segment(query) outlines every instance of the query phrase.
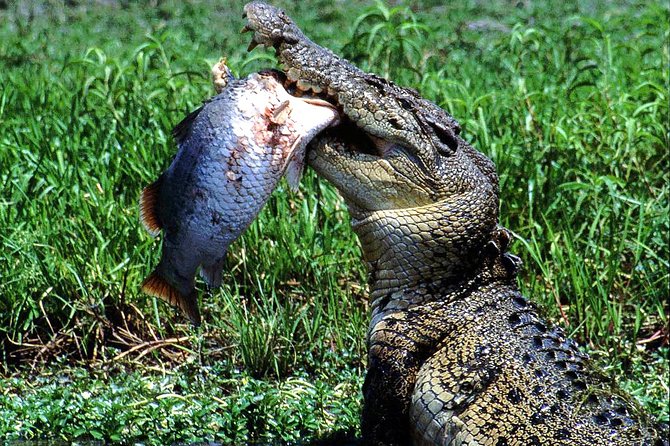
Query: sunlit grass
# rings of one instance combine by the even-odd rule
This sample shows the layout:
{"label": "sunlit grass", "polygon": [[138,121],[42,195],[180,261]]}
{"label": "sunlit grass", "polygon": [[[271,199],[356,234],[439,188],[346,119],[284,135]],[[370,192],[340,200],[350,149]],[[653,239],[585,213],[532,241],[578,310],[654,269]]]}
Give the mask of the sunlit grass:
{"label": "sunlit grass", "polygon": [[[355,425],[364,365],[366,320],[365,272],[345,208],[331,187],[308,172],[295,195],[282,184],[256,222],[230,250],[222,290],[200,293],[205,321],[201,330],[192,330],[174,310],[139,292],[139,285],[158,259],[159,245],[138,225],[138,193],[167,167],[175,151],[169,130],[213,92],[208,76],[210,64],[223,55],[240,75],[274,64],[269,51],[245,54],[246,37],[238,35],[242,2],[163,2],[152,8],[121,2],[119,7],[56,7],[29,15],[17,6],[0,12],[0,348],[4,375],[0,390],[0,438],[89,438],[157,444],[200,440],[297,439]],[[314,40],[403,85],[414,87],[452,113],[462,123],[464,136],[497,163],[501,182],[501,221],[519,236],[512,249],[526,262],[519,282],[524,293],[540,303],[548,317],[588,346],[613,373],[629,376],[624,383],[657,417],[668,420],[668,349],[658,347],[668,332],[668,50],[667,7],[660,2],[639,8],[621,2],[602,10],[598,2],[544,7],[541,1],[511,9],[501,3],[422,4],[414,8],[352,5],[346,12],[324,1],[307,8],[283,4]],[[143,372],[117,378],[112,372],[58,371],[72,360],[85,360],[95,370],[117,367],[120,360]],[[34,365],[48,375],[33,386],[24,365]],[[108,422],[113,415],[125,419],[123,426]],[[71,404],[71,411],[59,411],[60,404]],[[308,412],[322,403],[322,414]]]}

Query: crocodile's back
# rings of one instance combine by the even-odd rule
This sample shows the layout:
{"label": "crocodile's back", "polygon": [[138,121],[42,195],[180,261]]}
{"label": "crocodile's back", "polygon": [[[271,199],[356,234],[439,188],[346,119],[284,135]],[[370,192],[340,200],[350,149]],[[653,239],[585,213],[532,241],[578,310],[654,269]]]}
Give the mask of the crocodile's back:
{"label": "crocodile's back", "polygon": [[453,303],[443,310],[450,329],[431,356],[420,366],[409,410],[415,445],[476,445],[505,446],[554,445],[588,446],[603,445],[663,445],[661,440],[654,441],[634,403],[612,391],[611,384],[588,367],[588,358],[558,328],[550,328],[537,317],[535,309],[511,286],[507,287],[497,284],[477,290],[465,300]]}

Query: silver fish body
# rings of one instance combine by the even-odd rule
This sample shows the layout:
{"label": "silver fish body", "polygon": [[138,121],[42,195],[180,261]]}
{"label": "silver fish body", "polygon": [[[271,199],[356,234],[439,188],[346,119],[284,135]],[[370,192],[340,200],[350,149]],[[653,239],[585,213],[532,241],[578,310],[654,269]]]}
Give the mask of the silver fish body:
{"label": "silver fish body", "polygon": [[[306,145],[318,132],[338,121],[337,109],[320,99],[294,97],[285,90],[277,73],[267,71],[252,74],[243,79],[224,78],[220,93],[182,121],[173,131],[179,150],[170,167],[151,185],[144,189],[140,202],[141,220],[149,232],[155,235],[163,231],[162,253],[160,263],[142,285],[143,290],[181,308],[194,324],[199,324],[200,320],[194,281],[198,268],[210,288],[220,287],[222,270],[228,246],[240,236],[258,214],[285,173],[292,187],[296,188],[303,167]],[[223,74],[230,75],[226,68]]]}

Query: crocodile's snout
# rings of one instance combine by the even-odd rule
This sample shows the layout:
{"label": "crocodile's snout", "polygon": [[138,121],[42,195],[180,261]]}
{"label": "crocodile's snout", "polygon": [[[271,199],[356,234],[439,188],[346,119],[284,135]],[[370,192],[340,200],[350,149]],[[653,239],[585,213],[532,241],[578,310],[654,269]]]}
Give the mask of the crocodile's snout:
{"label": "crocodile's snout", "polygon": [[[400,87],[375,75],[366,73],[308,39],[282,10],[260,2],[253,2],[245,6],[247,23],[242,31],[253,32],[250,49],[260,45],[273,47],[286,75],[285,87],[292,94],[314,96],[334,104],[341,113],[341,124],[322,138],[317,137],[312,145],[314,156],[310,156],[311,166],[336,185],[349,203],[365,210],[393,209],[428,205],[439,199],[440,184],[438,170],[442,156],[448,156],[458,148],[456,122],[435,105],[423,99],[414,91]],[[370,181],[386,184],[383,188],[370,187]],[[423,118],[426,113],[430,114],[430,119]],[[329,152],[327,157],[317,155]],[[347,164],[356,169],[346,169]],[[405,178],[414,178],[410,183]],[[321,142],[330,141],[328,146]]]}
{"label": "crocodile's snout", "polygon": [[285,42],[291,44],[298,42],[300,38],[304,38],[304,35],[286,13],[280,9],[262,2],[251,2],[244,6],[243,18],[248,19],[247,24],[243,27],[242,32],[253,32],[252,40],[249,46],[249,50],[260,44],[268,46],[272,46],[276,48],[280,43]]}

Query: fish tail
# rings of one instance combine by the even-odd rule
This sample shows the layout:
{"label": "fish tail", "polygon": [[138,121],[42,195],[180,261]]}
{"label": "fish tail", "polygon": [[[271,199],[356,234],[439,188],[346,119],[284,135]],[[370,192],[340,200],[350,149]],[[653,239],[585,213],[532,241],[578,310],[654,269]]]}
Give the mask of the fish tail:
{"label": "fish tail", "polygon": [[143,189],[140,200],[140,218],[143,225],[150,234],[155,237],[161,230],[163,226],[158,213],[158,198],[163,180],[163,176],[161,176],[153,183]]}
{"label": "fish tail", "polygon": [[201,320],[197,303],[197,293],[194,288],[187,296],[183,294],[164,277],[160,270],[160,265],[142,282],[142,290],[146,293],[164,300],[170,304],[179,307],[186,315],[195,326],[200,325]]}

